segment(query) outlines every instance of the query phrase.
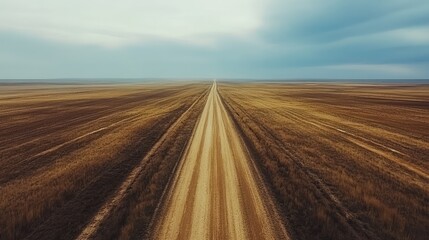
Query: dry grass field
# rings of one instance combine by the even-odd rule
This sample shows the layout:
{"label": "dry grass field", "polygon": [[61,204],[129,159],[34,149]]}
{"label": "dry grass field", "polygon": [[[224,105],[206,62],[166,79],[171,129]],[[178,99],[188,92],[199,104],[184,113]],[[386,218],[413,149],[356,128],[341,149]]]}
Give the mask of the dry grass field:
{"label": "dry grass field", "polygon": [[165,83],[159,84],[12,84],[0,83],[0,239],[236,239],[428,239],[429,226],[429,85],[310,83],[184,83]]}
{"label": "dry grass field", "polygon": [[[71,239],[77,236],[101,207],[129,176],[132,171],[139,167],[139,171],[134,177],[131,188],[96,231],[99,236],[106,234],[112,239],[122,236],[127,238],[142,233],[149,224],[172,172],[190,135],[204,103],[210,84],[116,85],[46,85],[8,84],[0,87],[0,239]],[[143,158],[151,150],[151,159]],[[138,224],[139,229],[135,229],[134,224]],[[157,144],[157,149],[151,149]]]}
{"label": "dry grass field", "polygon": [[267,84],[225,83],[219,85],[219,92],[230,114],[233,118],[254,160],[261,170],[276,199],[285,221],[293,238],[300,239],[427,239],[429,232],[429,85],[374,85],[352,84],[289,84],[273,83]]}

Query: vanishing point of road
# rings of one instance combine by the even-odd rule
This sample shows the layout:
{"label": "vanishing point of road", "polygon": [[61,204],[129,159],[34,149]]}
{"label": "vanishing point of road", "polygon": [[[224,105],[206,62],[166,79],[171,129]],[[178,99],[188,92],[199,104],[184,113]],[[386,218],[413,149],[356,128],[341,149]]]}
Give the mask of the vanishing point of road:
{"label": "vanishing point of road", "polygon": [[166,197],[165,203],[160,210],[153,234],[154,239],[290,239],[272,200],[265,187],[262,180],[241,141],[240,137],[219,96],[216,82],[213,83],[207,101],[190,142],[172,181],[171,188]]}

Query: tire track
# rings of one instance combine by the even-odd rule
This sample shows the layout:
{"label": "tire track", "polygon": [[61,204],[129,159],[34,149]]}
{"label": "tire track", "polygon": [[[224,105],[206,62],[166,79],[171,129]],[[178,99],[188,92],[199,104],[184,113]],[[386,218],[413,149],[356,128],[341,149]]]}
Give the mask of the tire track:
{"label": "tire track", "polygon": [[92,239],[95,235],[100,227],[103,223],[108,217],[110,213],[120,205],[126,197],[128,192],[130,188],[136,180],[139,177],[147,162],[157,151],[166,140],[168,137],[170,132],[177,127],[177,126],[185,117],[192,109],[201,98],[203,98],[206,93],[204,93],[198,97],[184,113],[176,120],[160,138],[156,143],[140,162],[137,167],[134,168],[112,197],[108,199],[86,226],[79,235],[76,239],[82,240],[87,239]]}
{"label": "tire track", "polygon": [[290,239],[290,238],[271,202],[265,189],[257,182],[258,178],[244,149],[240,139],[218,95],[216,82],[214,83],[202,114],[188,148],[175,175],[174,182],[166,200],[165,205],[161,212],[152,237],[156,239]]}
{"label": "tire track", "polygon": [[[29,158],[24,158],[19,161],[15,161],[15,164],[21,164],[20,171],[14,173],[10,172],[2,178],[0,178],[0,189],[7,185],[12,184],[16,181],[21,181],[23,177],[31,174],[47,167],[50,167],[40,163],[45,162],[55,161],[58,152],[67,153],[73,152],[76,149],[73,149],[73,145],[84,143],[87,144],[99,136],[95,136],[93,135],[102,134],[106,134],[106,132],[115,128],[119,127],[120,124],[128,123],[137,119],[149,119],[166,114],[164,113],[159,114],[155,114],[149,115],[143,118],[139,116],[131,116],[113,123],[101,128],[91,131],[80,136],[59,144],[37,153]],[[37,166],[29,165],[21,165],[26,162],[30,163],[37,161],[38,165]],[[15,179],[19,175],[21,179]],[[15,167],[11,169],[17,169]]]}
{"label": "tire track", "polygon": [[[336,208],[337,216],[343,219],[346,226],[353,235],[355,239],[362,239],[362,233],[365,234],[365,239],[379,239],[374,229],[369,229],[369,226],[357,219],[354,213],[346,207],[346,206],[324,182],[318,175],[313,172],[292,152],[284,147],[282,141],[272,130],[265,126],[265,124],[259,121],[244,110],[238,112],[246,116],[246,118],[257,123],[256,125],[272,140],[273,140],[278,149],[280,149],[298,168],[310,181],[317,196],[327,200],[332,203],[332,206]],[[232,106],[240,106],[232,98],[227,99],[235,104],[228,104],[228,106],[233,112],[237,112],[236,108]]]}
{"label": "tire track", "polygon": [[[373,140],[360,136],[356,134],[339,128],[323,122],[317,121],[312,121],[307,119],[299,114],[293,112],[289,110],[284,110],[288,115],[274,109],[271,110],[281,116],[288,118],[292,117],[295,121],[302,122],[312,125],[320,129],[330,129],[335,131],[343,135],[342,137],[356,145],[376,154],[382,157],[387,160],[391,161],[407,170],[412,172],[417,175],[429,181],[429,174],[424,171],[410,162],[406,162],[396,156],[392,155],[392,153],[407,157],[407,155],[397,150]],[[417,186],[421,188],[425,188],[425,184],[417,184]],[[392,174],[398,177],[394,170]],[[268,107],[265,103],[261,103],[267,107]]]}

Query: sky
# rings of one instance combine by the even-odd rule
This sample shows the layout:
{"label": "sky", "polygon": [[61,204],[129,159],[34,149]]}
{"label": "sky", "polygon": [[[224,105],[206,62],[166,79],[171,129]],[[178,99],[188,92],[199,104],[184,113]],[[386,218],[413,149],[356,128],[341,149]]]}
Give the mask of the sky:
{"label": "sky", "polygon": [[199,0],[72,0],[0,0],[0,79],[51,78],[220,78],[263,79],[306,79],[311,78],[334,79],[366,79],[387,78],[404,79],[429,78],[429,0],[421,0],[226,0],[207,1]]}

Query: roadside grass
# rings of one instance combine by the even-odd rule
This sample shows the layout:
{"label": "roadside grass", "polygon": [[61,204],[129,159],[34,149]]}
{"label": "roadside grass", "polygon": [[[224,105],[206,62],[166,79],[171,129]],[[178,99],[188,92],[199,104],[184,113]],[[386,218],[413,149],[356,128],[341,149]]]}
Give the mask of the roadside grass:
{"label": "roadside grass", "polygon": [[[429,139],[421,133],[429,130],[425,122],[429,122],[429,108],[422,103],[427,100],[421,93],[426,86],[420,86],[404,88],[398,87],[364,87],[344,85],[330,85],[310,86],[303,84],[220,84],[220,93],[252,153],[255,161],[263,173],[268,184],[272,188],[280,208],[294,235],[299,239],[375,239],[425,239],[429,233],[428,179],[396,163],[397,159],[406,165],[417,167],[428,174],[428,163],[424,159],[429,153]],[[383,146],[397,150],[403,154],[396,153]],[[373,147],[378,151],[370,151]]]}
{"label": "roadside grass", "polygon": [[[6,107],[0,114],[0,118],[8,120],[1,123],[0,131],[9,132],[9,136],[3,136],[0,140],[12,146],[32,140],[39,144],[31,144],[31,147],[10,151],[6,148],[0,150],[0,163],[11,164],[10,169],[16,170],[17,174],[4,173],[0,178],[5,180],[0,186],[0,239],[21,239],[27,236],[30,239],[40,238],[49,239],[69,239],[75,237],[103,202],[116,188],[132,168],[155,143],[161,134],[206,90],[207,85],[190,85],[117,87],[103,89],[93,88],[89,89],[83,88],[83,93],[79,94],[71,90],[61,98],[53,91],[51,99],[44,94],[34,98],[34,92],[30,90],[15,101],[9,99],[1,100],[0,104]],[[67,141],[71,142],[49,153],[33,159],[34,154],[56,146]],[[87,133],[105,127],[103,130],[74,141],[69,141]],[[26,122],[18,123],[14,122],[14,114],[18,116],[26,116]],[[33,111],[35,104],[41,109],[50,109],[48,113]],[[28,135],[20,128],[27,128]],[[17,142],[8,142],[6,138],[12,139]],[[23,139],[20,135],[34,138]],[[10,131],[11,126],[17,130]],[[29,99],[25,100],[26,93]],[[118,124],[106,127],[118,122]],[[18,157],[14,157],[14,151]]]}

